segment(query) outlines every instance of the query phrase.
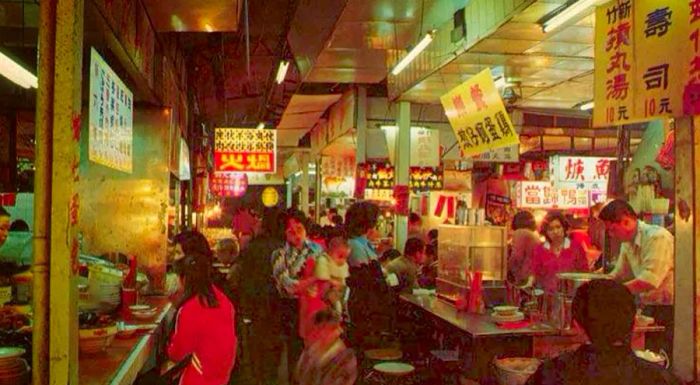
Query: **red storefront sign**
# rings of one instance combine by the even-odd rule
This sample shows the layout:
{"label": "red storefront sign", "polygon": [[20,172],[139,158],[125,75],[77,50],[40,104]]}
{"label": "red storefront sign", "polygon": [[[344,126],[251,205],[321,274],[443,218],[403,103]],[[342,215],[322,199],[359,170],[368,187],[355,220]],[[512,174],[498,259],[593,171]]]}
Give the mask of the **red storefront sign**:
{"label": "red storefront sign", "polygon": [[217,128],[215,132],[214,165],[214,172],[247,172],[270,173],[276,172],[276,131],[264,129],[230,128]]}

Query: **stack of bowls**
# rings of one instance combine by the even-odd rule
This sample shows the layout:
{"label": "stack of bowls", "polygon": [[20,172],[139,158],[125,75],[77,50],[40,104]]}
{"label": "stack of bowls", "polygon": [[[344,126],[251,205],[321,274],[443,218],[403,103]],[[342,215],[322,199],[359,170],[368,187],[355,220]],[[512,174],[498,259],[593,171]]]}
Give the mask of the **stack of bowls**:
{"label": "stack of bowls", "polygon": [[86,329],[79,329],[79,353],[90,354],[98,353],[106,350],[113,342],[118,330],[116,325],[112,325],[103,327]]}
{"label": "stack of bowls", "polygon": [[91,302],[98,305],[98,310],[103,312],[110,313],[117,309],[121,301],[120,292],[123,279],[123,275],[121,271],[115,268],[97,265],[92,265],[89,267],[88,286],[88,291]]}
{"label": "stack of bowls", "polygon": [[21,357],[25,353],[25,349],[14,347],[0,347],[0,385],[18,385],[27,384],[29,379],[29,368],[26,361]]}

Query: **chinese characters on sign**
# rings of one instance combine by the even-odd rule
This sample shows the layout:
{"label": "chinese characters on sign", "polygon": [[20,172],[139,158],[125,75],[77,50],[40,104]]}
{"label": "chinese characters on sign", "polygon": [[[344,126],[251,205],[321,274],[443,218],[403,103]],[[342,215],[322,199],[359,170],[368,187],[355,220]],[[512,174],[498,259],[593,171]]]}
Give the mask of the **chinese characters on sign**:
{"label": "chinese characters on sign", "polygon": [[354,157],[344,157],[324,156],[322,159],[321,169],[322,167],[322,175],[325,177],[339,177],[343,178],[348,177],[354,177],[355,167],[355,161]]}
{"label": "chinese characters on sign", "polygon": [[366,189],[379,189],[392,190],[394,186],[394,169],[391,164],[384,162],[369,162],[364,164],[360,165],[360,177],[366,179]]}
{"label": "chinese characters on sign", "polygon": [[248,186],[248,181],[247,174],[241,173],[210,173],[209,182],[210,191],[214,194],[221,197],[240,197],[244,195]]}
{"label": "chinese characters on sign", "polygon": [[276,131],[264,129],[230,128],[216,128],[215,133],[214,163],[216,172],[245,172],[276,173]]}
{"label": "chinese characters on sign", "polygon": [[573,187],[557,188],[551,182],[533,181],[517,182],[516,189],[516,201],[518,208],[547,208],[570,209],[588,209],[590,206],[590,196],[591,190]]}
{"label": "chinese characters on sign", "polygon": [[[697,51],[697,35],[693,38],[691,8],[694,0],[671,2],[664,0],[614,0],[596,10],[595,69],[595,97],[594,126],[608,126],[646,121],[661,117],[678,116],[689,113],[684,108],[693,94],[694,85],[692,65],[694,56]],[[696,50],[692,49],[694,42]]]}
{"label": "chinese characters on sign", "polygon": [[90,71],[89,126],[89,160],[123,172],[131,173],[133,158],[133,96],[131,92],[107,64],[94,48],[91,52]]}
{"label": "chinese characters on sign", "polygon": [[562,156],[555,156],[550,158],[550,175],[555,186],[597,190],[607,190],[607,186],[612,158],[590,157]]}
{"label": "chinese characters on sign", "polygon": [[412,191],[417,192],[439,190],[443,190],[443,182],[444,176],[442,167],[411,167],[409,175],[409,186]]}
{"label": "chinese characters on sign", "polygon": [[476,162],[508,163],[519,163],[519,145],[514,145],[487,151],[477,155],[472,158]]}
{"label": "chinese characters on sign", "polygon": [[441,102],[455,134],[463,156],[473,156],[495,149],[519,144],[519,138],[494,84],[490,69],[486,69],[441,97]]}

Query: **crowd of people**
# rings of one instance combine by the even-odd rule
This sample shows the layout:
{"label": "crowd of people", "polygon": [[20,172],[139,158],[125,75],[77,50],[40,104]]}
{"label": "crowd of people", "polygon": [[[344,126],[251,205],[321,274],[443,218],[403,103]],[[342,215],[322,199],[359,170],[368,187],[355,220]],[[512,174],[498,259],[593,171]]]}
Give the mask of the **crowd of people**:
{"label": "crowd of people", "polygon": [[[181,273],[185,295],[180,292],[179,315],[168,353],[173,360],[189,360],[182,378],[191,379],[195,375],[212,380],[188,382],[194,384],[223,384],[219,375],[208,377],[208,369],[220,371],[209,365],[210,352],[207,348],[184,357],[180,348],[193,338],[187,335],[189,328],[207,327],[213,334],[216,328],[227,328],[228,337],[220,338],[203,334],[197,339],[217,341],[213,350],[226,349],[237,340],[236,329],[245,334],[238,342],[246,353],[249,373],[257,384],[275,384],[280,380],[279,368],[283,368],[284,382],[291,384],[354,384],[358,374],[358,360],[364,350],[379,347],[388,339],[398,338],[402,326],[398,302],[399,293],[433,285],[436,274],[437,231],[424,236],[414,223],[411,235],[402,253],[396,249],[378,250],[376,226],[381,210],[370,202],[358,202],[347,209],[344,219],[332,208],[316,223],[298,210],[265,209],[260,218],[248,209],[238,209],[233,220],[234,239],[219,240],[213,252],[206,244],[204,236],[194,231],[185,232],[175,237],[174,268]],[[186,316],[192,310],[211,314],[228,314],[227,320],[235,314],[236,321],[229,324],[213,322],[206,315],[195,321]],[[230,266],[227,276],[218,275],[211,265],[217,260]],[[229,365],[229,372],[237,360],[225,355],[216,365]],[[211,288],[207,292],[199,282],[208,281]],[[196,274],[183,274],[191,268],[197,270]],[[199,264],[209,266],[204,275]]]}
{"label": "crowd of people", "polygon": [[[227,383],[237,361],[236,352],[243,349],[248,357],[246,364],[256,384],[276,384],[280,378],[279,368],[285,368],[282,381],[291,384],[354,384],[358,378],[363,351],[381,346],[387,338],[422,337],[414,322],[399,314],[398,293],[435,284],[430,262],[437,252],[437,233],[432,231],[425,235],[417,229],[416,222],[402,252],[392,249],[379,253],[373,241],[379,208],[370,202],[358,202],[348,209],[342,222],[331,212],[326,218],[335,219],[322,226],[313,223],[300,211],[271,209],[264,211],[261,222],[248,211],[252,220],[239,220],[249,232],[234,230],[239,240],[235,246],[222,240],[212,252],[204,235],[191,231],[177,235],[174,268],[181,278],[183,290],[179,295],[177,321],[166,352],[173,361],[185,361],[181,384],[223,385]],[[542,365],[530,380],[530,384],[646,383],[675,384],[673,376],[636,358],[629,346],[638,302],[643,304],[668,331],[659,344],[670,353],[672,337],[672,319],[673,236],[664,229],[638,220],[635,211],[624,201],[612,201],[600,211],[599,217],[610,237],[620,242],[620,256],[609,274],[610,280],[595,280],[579,289],[573,302],[573,318],[589,337],[590,344]],[[593,244],[569,228],[571,220],[559,212],[549,212],[538,228],[531,214],[523,212],[514,216],[508,279],[522,288],[535,287],[547,292],[555,291],[557,272],[604,270],[590,256],[600,255]],[[227,277],[217,276],[211,266],[216,258],[234,265]],[[411,346],[410,338],[401,347]]]}

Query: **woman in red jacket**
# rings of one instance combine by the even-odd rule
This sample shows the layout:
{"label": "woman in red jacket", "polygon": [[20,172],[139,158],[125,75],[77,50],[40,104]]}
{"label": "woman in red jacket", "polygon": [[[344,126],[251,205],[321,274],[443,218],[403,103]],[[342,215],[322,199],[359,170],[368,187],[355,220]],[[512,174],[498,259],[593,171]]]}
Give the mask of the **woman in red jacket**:
{"label": "woman in red jacket", "polygon": [[175,260],[175,267],[179,275],[184,291],[183,298],[179,307],[174,331],[168,345],[167,352],[170,359],[178,363],[190,356],[190,362],[184,370],[179,385],[224,385],[228,383],[235,362],[237,338],[235,328],[235,317],[234,306],[221,290],[212,283],[211,276],[212,253],[203,235],[197,232],[187,232],[176,236],[177,244],[188,243],[187,240],[197,239],[201,242],[195,242],[199,247],[185,251],[184,256]]}

